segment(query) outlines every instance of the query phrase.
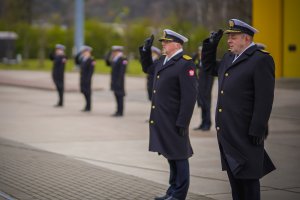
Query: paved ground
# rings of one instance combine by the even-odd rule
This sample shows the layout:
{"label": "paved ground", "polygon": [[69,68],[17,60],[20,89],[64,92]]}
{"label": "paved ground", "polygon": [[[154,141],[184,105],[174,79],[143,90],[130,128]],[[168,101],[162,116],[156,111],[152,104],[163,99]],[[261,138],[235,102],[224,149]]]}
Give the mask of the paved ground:
{"label": "paved ground", "polygon": [[[50,191],[50,196],[43,194],[45,199],[59,199],[59,195],[66,199],[118,199],[119,194],[128,194],[125,199],[140,199],[137,190],[145,194],[145,199],[151,199],[155,194],[164,192],[168,178],[168,166],[165,159],[147,151],[148,145],[148,126],[145,122],[149,112],[149,103],[146,98],[145,78],[126,78],[127,90],[125,118],[114,118],[110,117],[116,107],[113,96],[109,90],[109,75],[95,75],[93,85],[95,91],[93,95],[93,110],[90,114],[80,112],[84,105],[82,96],[78,93],[78,73],[70,73],[66,75],[67,92],[65,96],[65,107],[61,109],[53,108],[56,101],[56,95],[49,74],[44,72],[0,71],[0,178],[0,200],[4,199],[5,194],[10,194],[18,199],[26,199],[26,195],[41,194],[46,191]],[[277,80],[274,106],[270,122],[271,134],[266,143],[266,148],[278,169],[262,179],[262,199],[269,200],[300,200],[300,179],[299,173],[300,161],[300,105],[299,80]],[[190,199],[208,199],[227,200],[231,199],[229,184],[225,173],[220,170],[219,154],[214,130],[207,132],[191,131],[191,139],[195,154],[190,160],[191,174]],[[196,107],[191,123],[191,128],[196,127],[199,123],[200,110]],[[216,88],[213,90],[213,105],[216,100]],[[116,186],[120,186],[121,191],[117,191]],[[103,173],[109,177],[105,179]],[[73,194],[67,198],[67,194]]]}
{"label": "paved ground", "polygon": [[[152,199],[157,194],[163,194],[165,186],[140,178],[128,175],[93,165],[64,156],[40,150],[18,143],[10,141],[4,139],[0,139],[0,161],[0,172],[1,176],[0,183],[0,187],[2,191],[17,199],[28,200],[45,200],[49,199],[62,200],[90,200],[101,199],[110,200],[114,199],[125,200],[139,199],[144,200]],[[209,198],[193,194],[189,194],[188,199],[195,200],[209,200]]]}

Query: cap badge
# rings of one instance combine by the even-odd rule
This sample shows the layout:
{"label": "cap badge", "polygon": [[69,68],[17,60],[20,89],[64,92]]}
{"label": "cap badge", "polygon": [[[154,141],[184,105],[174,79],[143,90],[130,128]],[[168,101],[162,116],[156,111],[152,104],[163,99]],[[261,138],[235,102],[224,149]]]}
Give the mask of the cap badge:
{"label": "cap badge", "polygon": [[234,27],[234,21],[232,20],[229,21],[229,26],[230,28]]}
{"label": "cap badge", "polygon": [[166,38],[166,32],[164,30],[163,34],[163,38]]}

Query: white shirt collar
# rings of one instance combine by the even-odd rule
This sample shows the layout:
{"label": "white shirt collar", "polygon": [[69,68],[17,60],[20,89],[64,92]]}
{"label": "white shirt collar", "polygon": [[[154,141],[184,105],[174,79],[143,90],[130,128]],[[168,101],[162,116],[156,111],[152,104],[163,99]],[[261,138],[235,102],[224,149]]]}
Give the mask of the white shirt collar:
{"label": "white shirt collar", "polygon": [[123,54],[124,53],[120,52],[118,54],[114,56],[113,61],[114,62],[116,62],[119,58],[123,56]]}
{"label": "white shirt collar", "polygon": [[240,57],[246,50],[252,46],[256,45],[255,44],[253,41],[250,45],[249,43],[249,46],[244,49],[239,55],[235,55],[235,57],[232,63]]}
{"label": "white shirt collar", "polygon": [[164,64],[172,58],[178,54],[184,51],[183,50],[182,48],[178,50],[177,50],[173,55],[169,57],[167,56],[165,57]]}

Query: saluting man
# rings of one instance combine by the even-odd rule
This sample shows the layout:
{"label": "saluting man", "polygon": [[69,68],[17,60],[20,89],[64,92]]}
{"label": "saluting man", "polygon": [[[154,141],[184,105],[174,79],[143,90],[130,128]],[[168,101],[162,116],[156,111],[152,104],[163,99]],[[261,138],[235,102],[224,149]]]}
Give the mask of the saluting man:
{"label": "saluting man", "polygon": [[54,52],[51,53],[49,57],[53,62],[52,77],[52,78],[54,82],[58,93],[59,99],[58,103],[54,106],[57,107],[62,107],[63,105],[64,84],[64,74],[65,66],[67,59],[65,55],[65,46],[60,44],[56,44]]}
{"label": "saluting man", "polygon": [[[189,56],[183,54],[183,43],[188,41],[187,38],[169,29],[164,29],[164,36],[158,40],[161,42],[164,55],[154,62],[151,56],[151,47],[154,39],[153,35],[145,41],[145,44],[140,49],[142,66],[145,73],[153,71],[154,77],[153,89],[151,110],[149,123],[150,131],[150,139],[149,150],[162,155],[167,159],[170,167],[170,172],[169,187],[165,195],[161,197],[156,197],[155,200],[185,200],[189,186],[189,165],[188,158],[192,156],[193,152],[190,142],[189,135],[189,126],[196,100],[197,92],[197,80],[195,72],[195,66],[192,60]],[[149,68],[154,68],[154,70],[149,70]]]}
{"label": "saluting man", "polygon": [[86,101],[86,105],[84,109],[81,111],[86,112],[92,111],[91,110],[91,102],[92,88],[91,90],[92,84],[92,76],[94,72],[95,65],[95,61],[91,54],[92,50],[93,49],[89,46],[85,45],[81,47],[80,51],[75,58],[75,63],[79,65],[80,65],[80,85],[81,93],[83,94]]}
{"label": "saluting man", "polygon": [[204,69],[218,77],[218,98],[216,112],[216,125],[217,135],[221,156],[222,168],[227,171],[232,191],[233,200],[260,200],[260,184],[259,179],[275,169],[275,167],[264,149],[264,140],[268,133],[268,122],[273,104],[275,79],[274,76],[274,62],[272,57],[266,52],[260,49],[253,41],[253,37],[257,30],[244,22],[237,19],[231,19],[229,22],[229,29],[224,32],[228,35],[227,41],[230,49],[224,56],[220,62],[216,62],[216,54],[217,46],[223,34],[222,30],[212,34],[210,38],[205,39],[203,42],[202,60]]}

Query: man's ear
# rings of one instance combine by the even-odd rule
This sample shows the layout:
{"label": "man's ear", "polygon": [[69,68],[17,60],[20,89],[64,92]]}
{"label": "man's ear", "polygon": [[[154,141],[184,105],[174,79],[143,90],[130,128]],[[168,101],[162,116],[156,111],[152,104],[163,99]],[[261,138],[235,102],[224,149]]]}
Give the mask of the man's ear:
{"label": "man's ear", "polygon": [[251,42],[250,43],[253,41],[253,37],[247,34],[246,35],[245,33],[247,42]]}

